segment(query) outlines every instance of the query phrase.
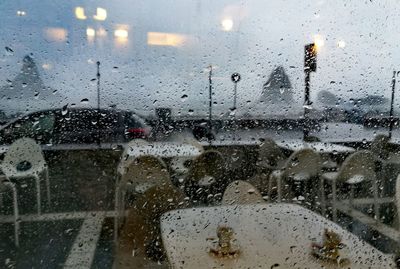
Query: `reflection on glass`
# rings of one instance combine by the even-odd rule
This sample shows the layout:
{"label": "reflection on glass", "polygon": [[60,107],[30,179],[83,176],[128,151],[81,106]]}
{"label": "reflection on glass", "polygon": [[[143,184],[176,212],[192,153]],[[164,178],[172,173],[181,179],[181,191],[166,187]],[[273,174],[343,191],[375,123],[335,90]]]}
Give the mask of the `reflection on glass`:
{"label": "reflection on glass", "polygon": [[63,28],[45,28],[44,31],[44,35],[46,40],[52,42],[62,42],[66,41],[67,37],[67,30]]}
{"label": "reflection on glass", "polygon": [[86,32],[87,37],[91,38],[94,37],[95,37],[96,33],[96,31],[92,28],[88,28],[87,27]]}
{"label": "reflection on glass", "polygon": [[187,38],[184,35],[169,33],[151,32],[147,32],[147,43],[148,45],[161,46],[172,46],[177,47],[183,45]]}
{"label": "reflection on glass", "polygon": [[124,29],[118,29],[114,31],[114,36],[118,38],[125,39],[128,37],[128,31]]}
{"label": "reflection on glass", "polygon": [[18,10],[17,13],[18,16],[25,16],[26,14],[26,12],[24,11]]}
{"label": "reflection on glass", "polygon": [[96,33],[98,37],[103,37],[107,36],[107,32],[104,28],[100,27],[97,31]]}
{"label": "reflection on glass", "polygon": [[339,40],[337,44],[338,47],[340,48],[344,48],[346,46],[346,42],[343,40]]}
{"label": "reflection on glass", "polygon": [[44,63],[46,64],[42,64],[42,68],[46,70],[50,70],[52,67],[53,66],[49,63]]}
{"label": "reflection on glass", "polygon": [[222,25],[222,29],[225,31],[231,31],[233,27],[233,20],[231,19],[224,19],[224,21],[223,19],[221,23]]}
{"label": "reflection on glass", "polygon": [[96,14],[92,17],[96,20],[102,21],[106,20],[107,16],[107,12],[106,9],[98,7],[96,10]]}
{"label": "reflection on glass", "polygon": [[81,20],[85,20],[87,17],[85,16],[85,12],[83,7],[76,7],[75,10],[75,15],[77,19]]}

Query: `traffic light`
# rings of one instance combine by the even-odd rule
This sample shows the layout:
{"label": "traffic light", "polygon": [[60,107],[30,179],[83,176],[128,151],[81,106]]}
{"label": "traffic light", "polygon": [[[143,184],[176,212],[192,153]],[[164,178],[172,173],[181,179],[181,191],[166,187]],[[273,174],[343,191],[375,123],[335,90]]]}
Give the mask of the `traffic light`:
{"label": "traffic light", "polygon": [[306,72],[316,72],[317,66],[317,48],[315,44],[316,43],[313,43],[305,45],[305,51],[304,70]]}

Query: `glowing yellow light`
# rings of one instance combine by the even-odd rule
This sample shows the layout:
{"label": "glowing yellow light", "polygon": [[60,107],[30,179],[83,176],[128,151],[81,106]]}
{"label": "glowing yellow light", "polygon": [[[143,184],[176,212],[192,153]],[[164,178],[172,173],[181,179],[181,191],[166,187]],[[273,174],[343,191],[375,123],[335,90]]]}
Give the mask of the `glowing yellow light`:
{"label": "glowing yellow light", "polygon": [[95,37],[96,33],[96,31],[92,28],[87,28],[86,31],[86,35],[89,37]]}
{"label": "glowing yellow light", "polygon": [[337,46],[340,48],[344,48],[346,46],[346,42],[344,40],[340,40],[337,42]]}
{"label": "glowing yellow light", "polygon": [[150,32],[148,32],[147,35],[147,43],[148,45],[161,46],[172,46],[177,47],[182,45],[186,41],[186,37],[183,35],[176,34],[170,33]]}
{"label": "glowing yellow light", "polygon": [[222,24],[222,29],[225,31],[231,31],[233,27],[233,23],[234,24],[232,19],[224,19],[223,21],[222,19],[221,26]]}
{"label": "glowing yellow light", "polygon": [[67,37],[67,30],[63,28],[45,28],[44,31],[44,35],[47,41],[54,42],[61,42],[66,41]]}
{"label": "glowing yellow light", "polygon": [[114,31],[114,36],[118,38],[127,38],[128,36],[128,31],[124,29],[118,29]]}
{"label": "glowing yellow light", "polygon": [[85,11],[83,7],[76,7],[75,10],[75,15],[77,19],[81,20],[85,20],[87,17],[85,15]]}
{"label": "glowing yellow light", "polygon": [[322,47],[323,47],[325,43],[324,38],[320,35],[315,35],[314,38],[314,43],[317,50],[318,50]]}
{"label": "glowing yellow light", "polygon": [[18,16],[24,16],[27,14],[25,13],[27,12],[18,10],[17,13]]}
{"label": "glowing yellow light", "polygon": [[96,10],[96,14],[92,17],[96,20],[102,21],[106,20],[107,16],[107,12],[106,9],[98,7]]}

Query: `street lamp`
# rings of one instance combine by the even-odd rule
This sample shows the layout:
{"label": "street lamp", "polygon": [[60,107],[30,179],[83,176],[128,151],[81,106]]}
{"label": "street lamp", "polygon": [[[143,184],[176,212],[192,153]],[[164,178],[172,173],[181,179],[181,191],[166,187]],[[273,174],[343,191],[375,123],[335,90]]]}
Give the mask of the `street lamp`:
{"label": "street lamp", "polygon": [[[317,55],[318,43],[313,43],[305,45],[304,71],[305,73],[305,91],[304,114],[303,138],[305,141],[308,137],[309,133],[309,126],[307,126],[307,121],[309,112],[309,108],[312,103],[310,100],[310,73],[312,72],[316,72],[317,66]],[[319,42],[319,46],[323,46],[323,42]]]}

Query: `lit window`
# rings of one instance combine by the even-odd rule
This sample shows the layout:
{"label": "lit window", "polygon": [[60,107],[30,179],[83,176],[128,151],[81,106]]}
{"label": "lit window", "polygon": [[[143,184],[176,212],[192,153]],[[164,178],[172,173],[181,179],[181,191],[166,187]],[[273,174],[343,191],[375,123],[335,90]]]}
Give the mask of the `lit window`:
{"label": "lit window", "polygon": [[118,38],[127,38],[128,36],[128,31],[124,29],[118,29],[114,31],[114,36]]}

